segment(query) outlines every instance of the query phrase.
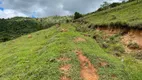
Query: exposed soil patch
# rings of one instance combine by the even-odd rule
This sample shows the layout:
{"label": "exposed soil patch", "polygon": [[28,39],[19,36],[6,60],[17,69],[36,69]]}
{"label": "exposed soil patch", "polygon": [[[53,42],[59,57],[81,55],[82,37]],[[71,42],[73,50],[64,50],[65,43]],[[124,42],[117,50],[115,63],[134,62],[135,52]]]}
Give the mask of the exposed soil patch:
{"label": "exposed soil patch", "polygon": [[108,66],[107,67],[109,66],[107,62],[101,62],[100,61],[99,66],[104,67]]}
{"label": "exposed soil patch", "polygon": [[57,60],[62,61],[68,61],[72,59],[66,57],[62,57]]}
{"label": "exposed soil patch", "polygon": [[129,34],[125,34],[122,38],[122,42],[126,44],[125,45],[129,44],[130,41],[137,43],[140,47],[141,49],[142,47],[142,31],[138,30],[129,30],[131,31],[127,33]]}
{"label": "exposed soil patch", "polygon": [[107,36],[112,36],[113,35],[121,32],[121,29],[115,28],[117,29],[107,28],[97,28],[97,30],[105,32]]}
{"label": "exposed soil patch", "polygon": [[69,71],[69,70],[71,67],[71,65],[69,64],[63,66],[62,67],[61,65],[60,70],[65,72]]}
{"label": "exposed soil patch", "polygon": [[109,63],[104,60],[105,59],[98,58],[99,61],[98,66],[101,67],[109,67]]}
{"label": "exposed soil patch", "polygon": [[84,38],[78,37],[76,38],[75,38],[74,42],[85,42],[86,40]]}
{"label": "exposed soil patch", "polygon": [[60,69],[63,74],[63,76],[61,76],[60,80],[72,80],[68,77],[67,76],[69,71],[71,67],[71,65],[69,64],[65,65],[64,65],[60,67]]}
{"label": "exposed soil patch", "polygon": [[114,74],[110,76],[113,78],[117,78],[118,77]]}
{"label": "exposed soil patch", "polygon": [[[68,77],[67,76],[71,67],[71,64],[65,64],[67,65],[63,65],[59,68],[61,72],[63,75],[64,76],[61,76],[60,80],[72,80]],[[62,61],[67,61],[72,59],[66,57],[62,57],[57,60]]]}
{"label": "exposed soil patch", "polygon": [[67,32],[68,30],[63,28],[59,31],[63,32]]}
{"label": "exposed soil patch", "polygon": [[60,80],[72,80],[66,76],[62,76]]}
{"label": "exposed soil patch", "polygon": [[75,52],[77,55],[80,62],[81,68],[81,77],[85,80],[98,80],[99,78],[98,73],[97,75],[97,71],[91,63],[87,57],[83,55],[82,51],[78,50],[75,50]]}
{"label": "exposed soil patch", "polygon": [[128,52],[129,52],[136,50],[128,47],[128,46],[130,42],[132,42],[138,44],[138,45],[141,50],[142,46],[142,30],[130,29],[126,30],[128,29],[113,28],[97,28],[97,30],[103,31],[103,32],[107,34],[105,35],[111,36],[115,34],[122,34],[121,37],[121,41],[124,45],[125,47],[125,51]]}
{"label": "exposed soil patch", "polygon": [[32,38],[32,35],[28,35],[28,38]]}

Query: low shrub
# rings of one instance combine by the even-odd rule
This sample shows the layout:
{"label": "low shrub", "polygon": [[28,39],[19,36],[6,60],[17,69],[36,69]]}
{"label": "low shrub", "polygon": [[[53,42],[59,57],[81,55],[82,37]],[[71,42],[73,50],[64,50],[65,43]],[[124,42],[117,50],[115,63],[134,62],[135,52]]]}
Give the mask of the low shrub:
{"label": "low shrub", "polygon": [[129,23],[118,21],[116,22],[112,22],[111,21],[110,26],[115,27],[121,27],[122,28],[130,26],[127,24]]}
{"label": "low shrub", "polygon": [[119,43],[114,45],[113,44],[112,48],[111,48],[113,52],[122,53],[126,52],[125,51],[124,47],[120,44]]}
{"label": "low shrub", "polygon": [[142,51],[139,51],[141,52],[137,52],[135,55],[135,58],[141,60],[142,60]]}
{"label": "low shrub", "polygon": [[135,42],[129,42],[127,46],[128,48],[133,49],[139,49],[139,45]]}
{"label": "low shrub", "polygon": [[86,32],[91,30],[87,27],[88,25],[89,24],[86,24],[82,25],[76,26],[76,30],[80,32]]}

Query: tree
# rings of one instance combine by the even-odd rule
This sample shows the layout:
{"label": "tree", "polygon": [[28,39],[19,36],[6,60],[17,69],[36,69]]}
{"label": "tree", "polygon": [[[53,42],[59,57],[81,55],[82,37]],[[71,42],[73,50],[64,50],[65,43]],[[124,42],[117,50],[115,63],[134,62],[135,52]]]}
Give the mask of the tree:
{"label": "tree", "polygon": [[103,1],[103,5],[102,3],[101,8],[109,7],[110,3],[109,3],[105,1],[104,3]]}
{"label": "tree", "polygon": [[110,8],[110,3],[109,3],[105,1],[104,3],[103,1],[103,3],[97,11],[102,11],[107,9]]}
{"label": "tree", "polygon": [[136,1],[137,1],[138,4],[139,0],[129,0],[129,2]]}
{"label": "tree", "polygon": [[120,5],[122,4],[120,3],[115,3],[117,2],[111,4],[108,6],[112,8]]}
{"label": "tree", "polygon": [[74,15],[74,19],[78,19],[78,18],[82,17],[82,14],[78,13],[80,12],[75,12]]}

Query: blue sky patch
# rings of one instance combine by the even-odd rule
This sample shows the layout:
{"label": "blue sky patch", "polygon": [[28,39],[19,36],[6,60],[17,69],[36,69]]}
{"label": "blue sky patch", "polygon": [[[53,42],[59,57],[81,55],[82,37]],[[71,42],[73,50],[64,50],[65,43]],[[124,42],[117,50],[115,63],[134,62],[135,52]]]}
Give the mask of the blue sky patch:
{"label": "blue sky patch", "polygon": [[0,1],[0,4],[2,4],[2,1]]}
{"label": "blue sky patch", "polygon": [[37,16],[36,17],[36,12],[33,12],[32,14],[32,18],[36,18]]}
{"label": "blue sky patch", "polygon": [[4,8],[2,7],[0,7],[0,10],[3,11],[4,11]]}

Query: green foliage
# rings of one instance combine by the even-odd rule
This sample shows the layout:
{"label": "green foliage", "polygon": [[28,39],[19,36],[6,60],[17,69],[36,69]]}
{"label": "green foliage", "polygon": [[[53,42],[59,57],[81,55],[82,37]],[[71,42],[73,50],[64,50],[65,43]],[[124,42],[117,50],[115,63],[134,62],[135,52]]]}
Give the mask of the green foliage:
{"label": "green foliage", "polygon": [[78,19],[78,18],[82,17],[82,14],[78,13],[80,12],[75,12],[74,15],[74,19]]}
{"label": "green foliage", "polygon": [[82,32],[87,32],[91,30],[87,27],[88,25],[89,24],[85,24],[83,25],[79,25],[75,26],[77,31]]}
{"label": "green foliage", "polygon": [[0,42],[2,41],[6,42],[5,41],[13,39],[20,36],[24,34],[27,34],[41,29],[38,22],[34,20],[30,19],[19,20],[19,18],[15,20],[15,18],[11,19],[6,19],[8,20],[4,19],[1,19],[0,22],[0,27],[1,25],[0,30],[0,34],[1,32],[0,38]]}
{"label": "green foliage", "polygon": [[104,3],[103,1],[103,5],[102,3],[101,8],[104,8],[109,7],[110,3],[109,3],[105,1]]}
{"label": "green foliage", "polygon": [[34,32],[39,30],[48,28],[58,23],[65,23],[67,19],[68,20],[70,20],[73,18],[69,16],[62,16],[64,17],[56,16],[52,16],[54,17],[42,18],[35,18],[37,19],[22,17],[16,17],[9,19],[0,19],[0,42],[3,42],[14,39],[23,35]]}
{"label": "green foliage", "polygon": [[100,11],[107,10],[107,9],[116,7],[122,4],[123,3],[115,3],[117,2],[111,3],[111,4],[105,1],[97,11]]}

